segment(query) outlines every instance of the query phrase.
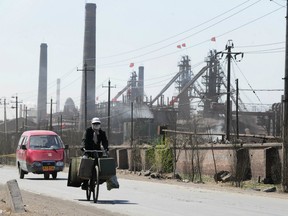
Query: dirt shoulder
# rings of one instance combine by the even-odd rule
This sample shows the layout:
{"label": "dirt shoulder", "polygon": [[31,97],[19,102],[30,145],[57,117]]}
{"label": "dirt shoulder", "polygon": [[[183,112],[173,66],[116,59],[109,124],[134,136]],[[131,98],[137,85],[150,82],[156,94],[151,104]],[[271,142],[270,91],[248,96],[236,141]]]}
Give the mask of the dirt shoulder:
{"label": "dirt shoulder", "polygon": [[[75,202],[64,200],[59,199],[33,193],[22,190],[21,191],[22,198],[24,206],[26,213],[13,213],[9,207],[6,194],[5,185],[0,185],[0,216],[58,216],[62,215],[77,216],[81,215],[90,216],[111,216],[115,215],[108,211],[96,208],[91,206],[91,207],[75,203]],[[34,203],[37,202],[37,204]],[[122,214],[117,214],[120,215]]]}
{"label": "dirt shoulder", "polygon": [[[32,193],[27,191],[21,190],[21,193],[26,213],[13,213],[9,208],[5,186],[6,185],[0,185],[0,216],[51,216],[62,215],[77,216],[82,215],[91,216],[96,214],[94,206],[92,207],[82,205],[74,202],[50,197]],[[182,185],[180,186],[199,188],[218,191],[240,193],[249,193],[250,195],[275,197],[284,199],[288,199],[288,195],[277,191],[268,193],[262,191],[265,186],[256,186],[261,190],[257,191],[255,189],[249,188],[244,189],[242,188],[237,188],[230,183],[220,183],[216,184],[215,182],[197,183],[199,184],[186,181],[173,179],[161,178],[153,178],[142,175],[144,174],[130,172],[126,170],[118,170],[117,173],[118,178],[135,180],[142,181],[147,181],[164,184],[167,184]],[[101,209],[97,209],[97,216],[111,216],[115,215],[110,212]],[[116,215],[121,216],[120,213]],[[37,202],[37,205],[34,203]]]}

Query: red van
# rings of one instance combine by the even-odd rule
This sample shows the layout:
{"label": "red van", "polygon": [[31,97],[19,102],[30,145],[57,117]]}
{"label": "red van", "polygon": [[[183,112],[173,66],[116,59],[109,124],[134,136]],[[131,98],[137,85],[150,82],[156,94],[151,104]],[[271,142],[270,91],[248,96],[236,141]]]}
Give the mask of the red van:
{"label": "red van", "polygon": [[65,147],[61,139],[55,132],[46,130],[32,130],[23,132],[19,140],[16,152],[16,164],[19,171],[20,179],[23,179],[25,174],[27,174],[30,172],[37,174],[44,174],[44,179],[49,179],[49,175],[51,174],[53,179],[57,179],[57,172],[63,171],[65,163]]}

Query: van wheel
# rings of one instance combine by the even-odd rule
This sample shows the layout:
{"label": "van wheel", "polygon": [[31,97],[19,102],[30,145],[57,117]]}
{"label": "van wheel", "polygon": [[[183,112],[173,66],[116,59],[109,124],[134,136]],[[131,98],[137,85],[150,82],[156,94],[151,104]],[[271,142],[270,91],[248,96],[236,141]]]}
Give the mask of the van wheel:
{"label": "van wheel", "polygon": [[44,179],[47,179],[45,180],[49,179],[49,173],[44,173]]}
{"label": "van wheel", "polygon": [[18,166],[19,175],[20,179],[23,179],[25,174],[23,170],[22,170],[20,166]]}
{"label": "van wheel", "polygon": [[52,173],[52,178],[55,179],[57,178],[57,172],[53,172],[55,173]]}

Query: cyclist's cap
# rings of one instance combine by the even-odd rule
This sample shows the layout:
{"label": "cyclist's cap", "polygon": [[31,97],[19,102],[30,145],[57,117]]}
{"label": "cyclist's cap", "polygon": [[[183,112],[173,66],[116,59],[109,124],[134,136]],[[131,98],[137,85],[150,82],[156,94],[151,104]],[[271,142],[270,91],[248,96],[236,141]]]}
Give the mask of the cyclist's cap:
{"label": "cyclist's cap", "polygon": [[98,124],[96,123],[101,124],[101,122],[99,118],[95,117],[91,120],[92,125],[93,124]]}

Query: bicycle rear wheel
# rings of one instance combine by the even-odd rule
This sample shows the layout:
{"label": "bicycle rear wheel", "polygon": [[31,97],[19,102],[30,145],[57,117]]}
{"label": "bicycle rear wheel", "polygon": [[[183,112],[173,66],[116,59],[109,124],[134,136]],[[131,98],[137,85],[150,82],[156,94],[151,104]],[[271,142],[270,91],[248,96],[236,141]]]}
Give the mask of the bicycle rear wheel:
{"label": "bicycle rear wheel", "polygon": [[93,175],[94,179],[94,188],[92,192],[94,204],[95,203],[98,201],[99,189],[99,169],[98,165],[96,165],[94,170],[95,174]]}

